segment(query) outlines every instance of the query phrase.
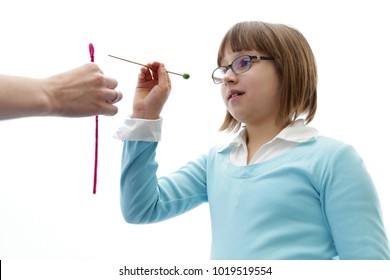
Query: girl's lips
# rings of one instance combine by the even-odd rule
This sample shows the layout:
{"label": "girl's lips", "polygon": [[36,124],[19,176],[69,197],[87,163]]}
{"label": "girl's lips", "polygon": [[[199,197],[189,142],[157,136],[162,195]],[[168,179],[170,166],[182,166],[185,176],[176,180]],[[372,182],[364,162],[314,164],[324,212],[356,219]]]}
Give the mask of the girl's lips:
{"label": "girl's lips", "polygon": [[235,98],[244,94],[244,92],[242,92],[234,90],[235,91],[230,91],[228,95],[228,100],[233,99],[231,98]]}

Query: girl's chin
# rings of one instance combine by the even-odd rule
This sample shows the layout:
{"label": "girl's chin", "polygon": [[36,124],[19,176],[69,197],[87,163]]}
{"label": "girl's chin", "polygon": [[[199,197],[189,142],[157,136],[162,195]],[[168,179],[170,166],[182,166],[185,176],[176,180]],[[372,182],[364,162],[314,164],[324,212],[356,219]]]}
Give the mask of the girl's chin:
{"label": "girl's chin", "polygon": [[242,123],[245,123],[247,118],[246,116],[246,112],[238,112],[234,110],[233,112],[233,110],[229,110],[229,112],[234,119]]}

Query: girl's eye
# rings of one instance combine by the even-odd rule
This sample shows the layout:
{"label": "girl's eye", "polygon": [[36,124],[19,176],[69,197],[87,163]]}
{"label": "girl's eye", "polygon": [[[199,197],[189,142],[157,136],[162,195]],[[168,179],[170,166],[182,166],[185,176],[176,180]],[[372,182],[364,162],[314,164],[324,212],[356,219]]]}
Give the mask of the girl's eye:
{"label": "girl's eye", "polygon": [[242,58],[237,61],[237,63],[235,63],[235,66],[239,71],[248,68],[248,66],[249,66],[251,62],[250,63],[250,59],[246,58]]}

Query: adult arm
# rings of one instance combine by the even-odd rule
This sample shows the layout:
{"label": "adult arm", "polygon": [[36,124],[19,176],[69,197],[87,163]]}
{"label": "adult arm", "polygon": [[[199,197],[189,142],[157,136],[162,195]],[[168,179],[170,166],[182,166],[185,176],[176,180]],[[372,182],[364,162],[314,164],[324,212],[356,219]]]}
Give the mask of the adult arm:
{"label": "adult arm", "polygon": [[0,120],[24,117],[37,116],[52,116],[75,117],[81,117],[97,115],[115,115],[118,111],[117,107],[113,105],[113,100],[118,101],[122,98],[122,93],[114,91],[118,84],[116,80],[105,76],[98,66],[92,63],[89,63],[78,68],[43,79],[36,79],[24,77],[4,75],[0,75]]}

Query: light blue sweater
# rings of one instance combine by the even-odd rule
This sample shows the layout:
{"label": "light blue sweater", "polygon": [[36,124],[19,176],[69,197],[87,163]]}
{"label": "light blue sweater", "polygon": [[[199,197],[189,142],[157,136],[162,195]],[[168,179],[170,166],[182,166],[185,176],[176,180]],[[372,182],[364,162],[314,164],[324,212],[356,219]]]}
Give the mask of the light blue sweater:
{"label": "light blue sweater", "polygon": [[179,215],[205,202],[209,202],[212,228],[212,240],[211,259],[329,259],[335,258],[346,259],[390,259],[389,247],[382,220],[380,206],[374,185],[361,159],[351,146],[326,137],[318,138],[296,146],[274,158],[260,163],[246,166],[234,166],[229,159],[230,148],[223,149],[216,147],[197,160],[190,162],[174,173],[160,178],[155,177],[158,165],[155,160],[156,142],[124,142],[121,183],[121,208],[125,220],[130,223],[154,223]]}

